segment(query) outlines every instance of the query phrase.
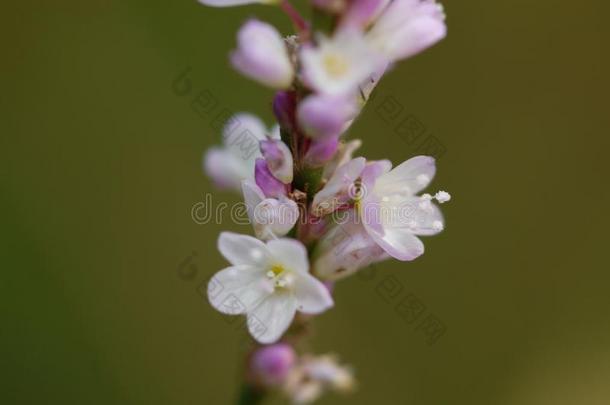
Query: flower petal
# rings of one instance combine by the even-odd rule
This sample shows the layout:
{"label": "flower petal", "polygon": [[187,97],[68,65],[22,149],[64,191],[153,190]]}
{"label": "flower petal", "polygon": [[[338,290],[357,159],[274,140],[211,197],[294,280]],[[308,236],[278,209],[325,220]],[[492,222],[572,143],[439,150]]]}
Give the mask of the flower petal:
{"label": "flower petal", "polygon": [[366,165],[366,160],[362,157],[358,157],[339,167],[333,174],[326,184],[314,197],[312,205],[312,212],[316,215],[321,216],[327,214],[336,210],[340,205],[345,203],[354,198],[355,196],[350,194],[356,192],[351,187],[361,174]]}
{"label": "flower petal", "polygon": [[373,46],[391,60],[403,59],[414,55],[433,45],[445,37],[446,33],[445,17],[442,7],[433,0],[394,0],[387,6],[367,34],[367,38]]}
{"label": "flower petal", "polygon": [[254,267],[246,265],[228,267],[215,274],[209,282],[207,292],[209,302],[216,309],[222,313],[231,315],[244,314],[252,310],[270,294],[272,293],[273,289],[269,284],[265,277],[264,270]]}
{"label": "flower petal", "polygon": [[218,248],[220,252],[228,261],[234,265],[249,265],[259,267],[265,267],[269,260],[269,251],[263,242],[253,237],[230,232],[224,232],[220,234],[218,241]]}
{"label": "flower petal", "polygon": [[301,273],[307,274],[309,270],[309,265],[307,251],[304,245],[300,242],[294,239],[282,238],[284,239],[278,239],[267,242],[267,247],[271,257],[271,260],[275,260],[281,265],[288,269]]}
{"label": "flower petal", "polygon": [[298,311],[308,314],[318,314],[328,309],[334,305],[332,297],[327,287],[321,282],[310,274],[299,274],[298,278],[295,283],[294,292],[297,299],[297,307]]}
{"label": "flower petal", "polygon": [[251,4],[259,3],[264,4],[272,4],[272,1],[260,0],[197,0],[201,3],[208,6],[217,7],[224,7],[237,6]]}
{"label": "flower petal", "polygon": [[435,160],[433,157],[425,156],[417,156],[408,160],[397,166],[389,172],[379,177],[375,185],[375,192],[380,195],[391,194],[397,192],[406,192],[413,195],[426,188],[434,176],[436,171]]}
{"label": "flower petal", "polygon": [[256,149],[258,152],[258,142],[262,140],[266,139],[267,128],[262,120],[253,114],[241,112],[230,117],[223,128],[222,134],[225,145],[230,147],[234,147],[236,153],[240,155],[243,154],[243,148],[244,138],[249,138],[252,142],[256,144]]}
{"label": "flower petal", "polygon": [[231,61],[234,67],[244,75],[273,88],[286,88],[290,86],[294,76],[293,67],[284,40],[280,34],[272,25],[255,20],[249,20],[241,27],[238,33],[238,49],[231,54]]}
{"label": "flower petal", "polygon": [[250,161],[242,159],[226,149],[222,148],[214,147],[207,150],[203,158],[203,167],[205,172],[217,187],[224,189],[229,189],[238,190],[242,180],[249,178],[254,178],[254,161]]}
{"label": "flower petal", "polygon": [[410,197],[402,204],[406,209],[401,210],[404,213],[398,221],[400,227],[408,227],[411,232],[415,235],[423,235],[428,236],[440,233],[444,228],[444,219],[439,207],[430,200],[424,199],[421,197]]}
{"label": "flower petal", "polygon": [[276,292],[264,299],[253,311],[248,313],[247,325],[250,333],[259,343],[268,344],[276,342],[288,328],[294,318],[297,306],[296,299],[293,294],[286,292]]}
{"label": "flower petal", "polygon": [[397,227],[384,227],[382,233],[364,222],[364,226],[369,234],[381,248],[385,250],[388,254],[397,259],[403,261],[411,261],[418,257],[424,253],[424,246],[420,239],[415,236],[409,229]]}

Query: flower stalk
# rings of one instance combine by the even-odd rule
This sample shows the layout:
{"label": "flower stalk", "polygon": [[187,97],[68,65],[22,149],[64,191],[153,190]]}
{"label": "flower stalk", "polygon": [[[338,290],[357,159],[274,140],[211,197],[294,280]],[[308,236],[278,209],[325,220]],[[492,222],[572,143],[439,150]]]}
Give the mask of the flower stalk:
{"label": "flower stalk", "polygon": [[[430,156],[415,156],[394,167],[388,160],[371,160],[354,155],[363,142],[346,138],[375,87],[389,68],[435,44],[446,35],[443,8],[433,0],[311,0],[314,22],[305,20],[288,0],[279,0],[278,6],[292,21],[297,34],[285,37],[269,24],[252,19],[244,23],[237,34],[237,47],[230,55],[232,66],[245,76],[277,91],[273,101],[273,110],[277,123],[269,129],[260,119],[243,112],[229,120],[223,132],[223,146],[210,149],[204,156],[204,168],[216,185],[242,193],[254,236],[224,232],[218,238],[218,249],[230,265],[212,277],[208,285],[208,298],[212,307],[224,314],[245,316],[252,343],[237,404],[259,404],[270,393],[280,392],[295,404],[310,404],[328,390],[349,392],[356,384],[351,368],[340,364],[335,355],[313,355],[303,348],[314,318],[334,307],[333,288],[335,283],[374,263],[394,259],[406,262],[414,260],[425,252],[421,237],[439,234],[446,226],[439,205],[452,199],[448,192],[422,193],[436,174],[436,161]],[[254,3],[270,4],[269,0],[199,0],[204,4],[217,7]]]}

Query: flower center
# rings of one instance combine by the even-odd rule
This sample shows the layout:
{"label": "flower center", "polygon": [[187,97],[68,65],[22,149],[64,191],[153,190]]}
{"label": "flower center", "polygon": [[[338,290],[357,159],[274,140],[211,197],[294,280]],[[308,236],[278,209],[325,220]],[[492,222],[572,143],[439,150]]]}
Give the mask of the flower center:
{"label": "flower center", "polygon": [[348,69],[348,64],[344,58],[339,55],[333,54],[328,54],[324,56],[323,63],[325,68],[329,75],[335,78],[341,77],[347,73]]}
{"label": "flower center", "polygon": [[276,264],[271,266],[270,270],[265,274],[269,279],[273,281],[274,288],[282,288],[287,287],[290,283],[290,277],[288,273],[282,265]]}

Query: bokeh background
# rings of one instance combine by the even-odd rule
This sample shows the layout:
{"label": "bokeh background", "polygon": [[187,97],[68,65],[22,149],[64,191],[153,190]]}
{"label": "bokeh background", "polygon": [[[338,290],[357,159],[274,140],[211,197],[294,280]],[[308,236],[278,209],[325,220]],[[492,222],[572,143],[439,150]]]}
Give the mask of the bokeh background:
{"label": "bokeh background", "polygon": [[[289,34],[289,23],[276,8],[253,6],[221,10],[202,7],[193,0],[163,1],[37,1],[4,3],[1,19],[0,103],[2,251],[0,294],[0,401],[4,404],[229,404],[236,394],[244,334],[215,314],[198,290],[207,278],[226,264],[214,248],[220,230],[250,231],[249,227],[229,223],[198,225],[191,219],[190,208],[214,190],[200,169],[203,150],[221,141],[216,116],[222,110],[255,112],[271,124],[270,92],[230,70],[226,55],[235,44],[235,31],[244,20],[254,15],[277,24]],[[609,2],[590,0],[581,2],[464,0],[446,3],[450,36],[438,46],[400,65],[383,80],[373,101],[349,134],[365,141],[361,154],[400,162],[422,151],[404,138],[375,106],[389,97],[399,103],[405,116],[414,117],[442,147],[438,175],[431,189],[448,189],[455,199],[444,207],[448,227],[442,235],[426,240],[427,254],[413,263],[387,262],[338,284],[335,309],[318,318],[311,348],[317,352],[335,352],[354,367],[361,385],[352,397],[326,396],[319,404],[500,405],[610,404],[610,309],[608,252],[609,54]],[[414,296],[447,330],[433,345],[422,328],[406,321],[396,309],[396,301]],[[214,96],[218,106],[215,114],[198,114],[191,106],[195,94],[205,91]],[[171,88],[174,79],[190,67],[193,92],[180,96]],[[215,192],[214,203],[239,201],[237,195]]]}

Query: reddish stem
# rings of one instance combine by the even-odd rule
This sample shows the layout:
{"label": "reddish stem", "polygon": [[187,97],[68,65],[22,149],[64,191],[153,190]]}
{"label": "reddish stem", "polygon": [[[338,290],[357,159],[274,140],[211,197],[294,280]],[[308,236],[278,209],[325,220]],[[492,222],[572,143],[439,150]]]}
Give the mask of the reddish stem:
{"label": "reddish stem", "polygon": [[309,26],[306,21],[292,5],[288,0],[281,0],[280,5],[281,9],[286,13],[291,20],[300,35],[302,34],[306,34],[309,28]]}

